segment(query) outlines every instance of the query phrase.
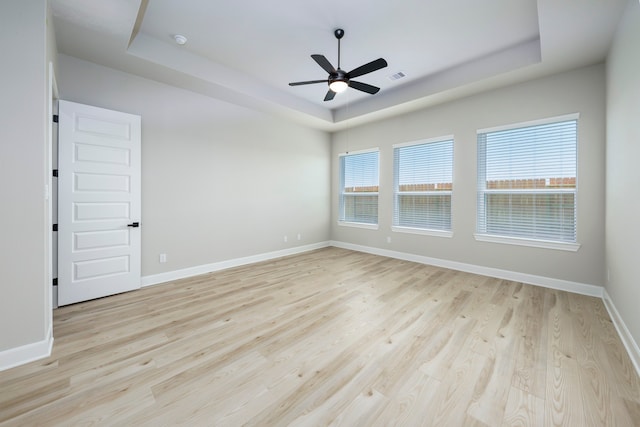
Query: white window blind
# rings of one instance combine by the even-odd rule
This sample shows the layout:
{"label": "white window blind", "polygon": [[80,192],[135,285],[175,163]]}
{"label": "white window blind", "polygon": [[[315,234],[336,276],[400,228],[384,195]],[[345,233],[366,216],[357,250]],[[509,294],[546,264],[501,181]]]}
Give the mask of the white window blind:
{"label": "white window blind", "polygon": [[453,136],[444,139],[407,145],[394,146],[394,201],[393,226],[402,227],[430,230],[451,231],[451,206],[453,171]]}
{"label": "white window blind", "polygon": [[577,114],[570,119],[566,117],[526,126],[478,132],[478,173],[477,230],[479,234],[568,243],[576,243],[577,149]]}
{"label": "white window blind", "polygon": [[339,221],[368,224],[378,224],[379,154],[378,150],[351,154],[344,154],[340,156],[340,180]]}

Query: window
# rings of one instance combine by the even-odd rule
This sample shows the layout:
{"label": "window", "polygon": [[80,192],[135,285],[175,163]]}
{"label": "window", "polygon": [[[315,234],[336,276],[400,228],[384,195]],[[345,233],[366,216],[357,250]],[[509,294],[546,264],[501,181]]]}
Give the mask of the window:
{"label": "window", "polygon": [[[477,239],[490,240],[490,235],[527,240],[514,243],[571,250],[577,250],[576,238],[577,153],[577,114],[508,127],[478,131],[478,164]],[[554,241],[568,246],[553,245]],[[545,241],[552,243],[546,246]]]}
{"label": "window", "polygon": [[453,136],[448,136],[431,140],[398,145],[394,145],[394,197],[393,230],[415,232],[422,230],[429,230],[439,232],[451,232],[451,207],[453,168]]}
{"label": "window", "polygon": [[377,149],[373,151],[340,154],[340,180],[339,221],[343,222],[376,225],[378,224],[378,197],[379,175],[379,153]]}

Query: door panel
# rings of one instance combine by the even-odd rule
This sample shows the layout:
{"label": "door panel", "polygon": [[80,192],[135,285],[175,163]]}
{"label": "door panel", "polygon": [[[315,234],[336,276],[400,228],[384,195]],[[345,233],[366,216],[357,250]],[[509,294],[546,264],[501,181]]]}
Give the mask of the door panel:
{"label": "door panel", "polygon": [[123,148],[119,148],[100,146],[89,144],[81,144],[79,143],[75,145],[76,149],[75,156],[77,161],[89,162],[104,163],[117,165],[130,166],[130,150]]}
{"label": "door panel", "polygon": [[118,256],[120,257],[105,258],[83,261],[74,262],[74,277],[75,281],[89,279],[93,279],[130,272],[129,263],[129,256]]}
{"label": "door panel", "polygon": [[141,222],[140,182],[140,117],[133,115],[65,101],[59,101],[59,233],[58,298],[60,306],[140,288],[140,228],[128,225]]}
{"label": "door panel", "polygon": [[109,230],[105,231],[81,232],[74,233],[73,250],[76,252],[84,250],[92,250],[98,248],[102,248],[123,246],[127,246],[130,244],[129,237],[129,230]]}
{"label": "door panel", "polygon": [[78,192],[88,191],[92,193],[104,191],[129,193],[131,191],[130,180],[130,176],[101,174],[77,173],[74,174],[75,186],[75,191]]}

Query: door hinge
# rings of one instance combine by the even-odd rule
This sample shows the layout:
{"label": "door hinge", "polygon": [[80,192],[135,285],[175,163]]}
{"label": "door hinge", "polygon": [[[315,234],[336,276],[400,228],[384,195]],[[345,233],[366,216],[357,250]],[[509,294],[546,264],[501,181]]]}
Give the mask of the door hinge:
{"label": "door hinge", "polygon": [[56,113],[54,116],[53,114],[53,121],[54,123],[58,123],[59,121],[59,117]]}
{"label": "door hinge", "polygon": [[57,278],[53,278],[52,280],[52,284],[53,286],[57,286],[58,284],[58,280]]}
{"label": "door hinge", "polygon": [[53,177],[58,177],[58,169],[53,169],[53,172],[52,170]]}
{"label": "door hinge", "polygon": [[58,224],[53,224],[53,231],[57,232],[58,230]]}

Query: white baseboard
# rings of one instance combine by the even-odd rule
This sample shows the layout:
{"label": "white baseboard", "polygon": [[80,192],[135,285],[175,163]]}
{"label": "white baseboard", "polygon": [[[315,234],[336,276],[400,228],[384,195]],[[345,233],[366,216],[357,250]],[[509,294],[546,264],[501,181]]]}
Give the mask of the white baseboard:
{"label": "white baseboard", "polygon": [[327,241],[276,251],[239,258],[208,264],[191,267],[153,275],[143,276],[141,279],[141,286],[144,287],[158,284],[208,273],[245,265],[297,254],[330,246],[330,242]]}
{"label": "white baseboard", "polygon": [[441,259],[365,246],[336,241],[330,241],[332,246],[413,262],[430,265],[513,281],[514,281],[585,295],[602,298],[603,292],[603,287],[595,285],[587,284],[540,276],[517,272]]}
{"label": "white baseboard", "polygon": [[0,352],[0,371],[2,371],[40,359],[50,356],[52,351],[53,343],[52,327],[50,327],[46,338],[41,341],[6,350]]}
{"label": "white baseboard", "polygon": [[622,341],[639,376],[640,374],[640,348],[634,339],[616,308],[608,293],[605,288],[603,298],[604,304]]}

